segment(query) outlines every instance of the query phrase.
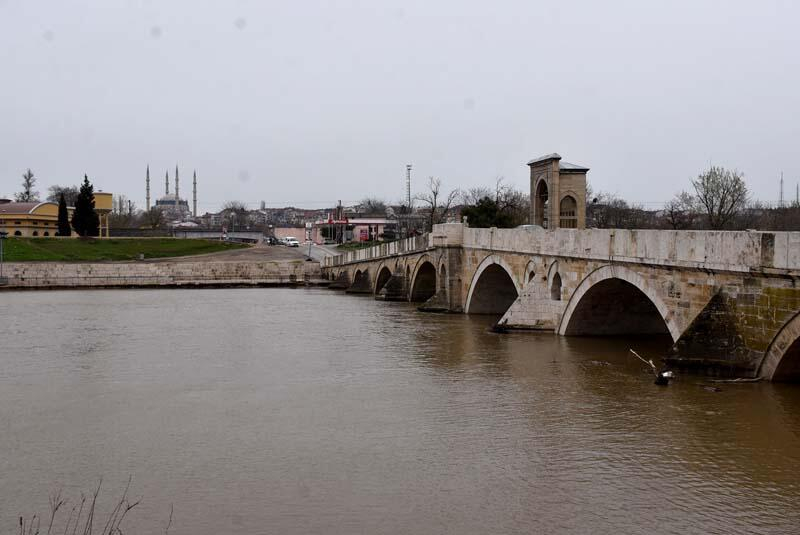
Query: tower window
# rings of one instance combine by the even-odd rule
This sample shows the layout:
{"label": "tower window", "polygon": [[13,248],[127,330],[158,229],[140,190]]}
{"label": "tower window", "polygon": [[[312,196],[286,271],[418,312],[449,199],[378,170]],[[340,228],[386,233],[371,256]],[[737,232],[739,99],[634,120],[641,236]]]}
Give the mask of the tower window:
{"label": "tower window", "polygon": [[573,196],[568,195],[563,197],[560,203],[560,228],[577,228],[577,204]]}

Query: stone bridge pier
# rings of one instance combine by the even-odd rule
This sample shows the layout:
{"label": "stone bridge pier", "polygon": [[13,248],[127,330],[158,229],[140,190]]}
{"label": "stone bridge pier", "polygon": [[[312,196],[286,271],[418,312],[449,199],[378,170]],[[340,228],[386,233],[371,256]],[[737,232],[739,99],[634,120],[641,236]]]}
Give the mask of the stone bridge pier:
{"label": "stone bridge pier", "polygon": [[420,304],[420,310],[495,315],[503,328],[543,331],[565,336],[604,336],[659,335],[670,338],[673,344],[665,362],[675,367],[725,375],[800,382],[800,233],[543,229],[473,229],[460,224],[436,225],[432,233],[326,259],[322,273],[337,287],[388,301],[412,301]]}

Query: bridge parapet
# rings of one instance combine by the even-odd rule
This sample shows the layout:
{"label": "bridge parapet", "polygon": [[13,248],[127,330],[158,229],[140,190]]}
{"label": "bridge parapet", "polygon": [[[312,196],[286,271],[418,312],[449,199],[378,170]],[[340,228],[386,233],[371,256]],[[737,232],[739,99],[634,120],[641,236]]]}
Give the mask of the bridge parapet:
{"label": "bridge parapet", "polygon": [[775,270],[782,272],[800,272],[800,232],[711,231],[591,229],[586,230],[566,229],[549,230],[539,229],[518,229],[470,228],[460,224],[435,225],[432,233],[405,239],[326,258],[323,267],[330,267],[417,252],[436,247],[461,247],[519,254],[544,255],[591,260],[625,262],[721,271],[744,272]]}
{"label": "bridge parapet", "polygon": [[358,262],[362,262],[403,254],[411,253],[425,250],[432,245],[431,234],[424,234],[424,235],[403,239],[349,252],[339,255],[326,257],[323,262],[323,267],[333,267]]}
{"label": "bridge parapet", "polygon": [[800,271],[800,232],[712,231],[635,230],[603,229],[578,230],[572,229],[545,230],[541,229],[508,229],[464,228],[463,233],[463,247],[519,254],[544,255],[593,260],[611,261],[724,271],[743,272],[774,270],[793,272]]}

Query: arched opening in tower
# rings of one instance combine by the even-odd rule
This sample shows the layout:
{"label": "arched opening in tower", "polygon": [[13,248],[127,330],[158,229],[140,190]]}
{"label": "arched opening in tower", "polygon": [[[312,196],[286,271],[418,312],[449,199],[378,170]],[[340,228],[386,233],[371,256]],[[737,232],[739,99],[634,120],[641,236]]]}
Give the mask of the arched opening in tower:
{"label": "arched opening in tower", "polygon": [[650,298],[634,285],[622,279],[610,278],[595,284],[583,295],[569,318],[563,319],[568,322],[564,331],[565,335],[591,335],[604,336],[627,335],[669,335],[667,324]]}
{"label": "arched opening in tower", "polygon": [[498,264],[492,264],[483,271],[476,282],[472,292],[467,313],[472,314],[491,314],[500,315],[504,314],[518,297],[517,289],[512,279],[504,268]]}
{"label": "arched opening in tower", "polygon": [[549,197],[547,184],[545,180],[540,180],[536,187],[534,202],[534,223],[548,229],[548,218],[547,209],[549,204],[548,201]]}

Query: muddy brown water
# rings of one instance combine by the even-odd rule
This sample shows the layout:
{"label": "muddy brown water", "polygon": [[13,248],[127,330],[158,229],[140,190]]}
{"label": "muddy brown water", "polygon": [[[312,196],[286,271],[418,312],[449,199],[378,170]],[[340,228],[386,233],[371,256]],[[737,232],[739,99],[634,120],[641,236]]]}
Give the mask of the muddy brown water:
{"label": "muddy brown water", "polygon": [[408,304],[385,303],[322,289],[227,289],[223,290],[116,290],[2,293],[0,303],[0,533],[17,533],[18,514],[47,513],[48,494],[59,488],[72,502],[103,478],[102,510],[133,475],[132,491],[144,499],[128,518],[125,533],[162,533],[173,504],[172,534],[266,533],[454,533],[800,533],[800,386],[765,384],[721,385],[718,392],[703,388],[703,378],[685,376],[666,388],[656,387],[627,349],[653,356],[665,350],[664,339],[563,338],[547,334],[494,334],[487,331],[492,318],[419,313]]}

